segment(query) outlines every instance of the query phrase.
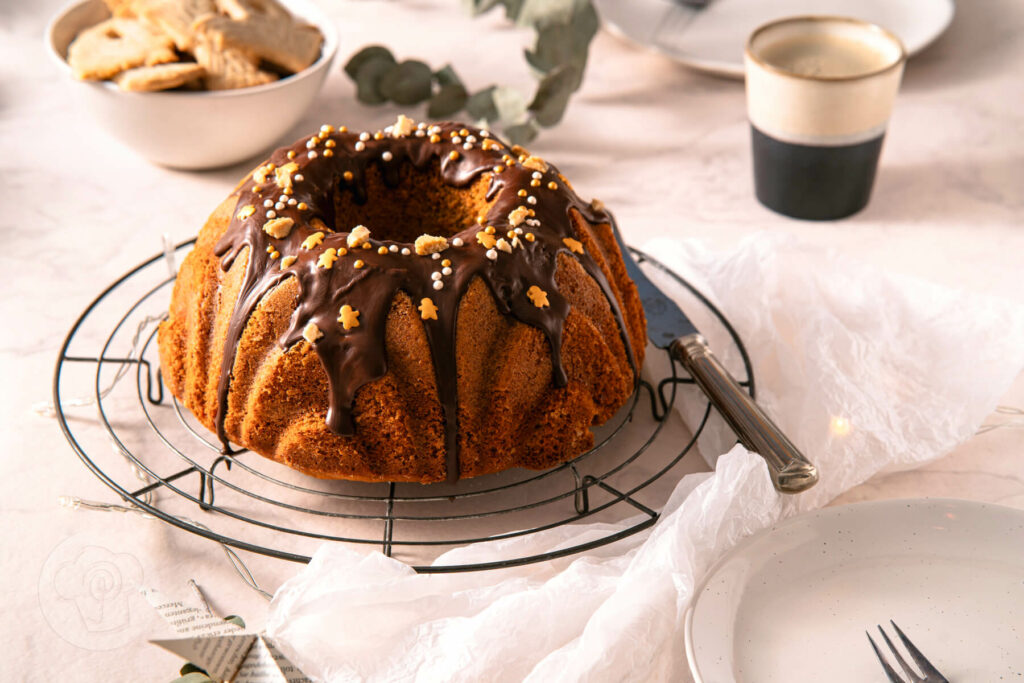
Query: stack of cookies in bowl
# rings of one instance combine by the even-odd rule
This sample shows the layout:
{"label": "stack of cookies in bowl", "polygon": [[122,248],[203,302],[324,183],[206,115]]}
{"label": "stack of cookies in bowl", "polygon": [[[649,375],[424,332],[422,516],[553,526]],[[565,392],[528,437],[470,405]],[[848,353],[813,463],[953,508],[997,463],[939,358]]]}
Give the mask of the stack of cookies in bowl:
{"label": "stack of cookies in bowl", "polygon": [[304,70],[319,59],[324,38],[319,29],[298,19],[275,0],[104,0],[111,17],[82,30],[68,47],[67,60],[76,78],[93,81],[113,80],[120,89],[128,91],[155,91],[179,88],[190,90],[226,90],[263,85]]}

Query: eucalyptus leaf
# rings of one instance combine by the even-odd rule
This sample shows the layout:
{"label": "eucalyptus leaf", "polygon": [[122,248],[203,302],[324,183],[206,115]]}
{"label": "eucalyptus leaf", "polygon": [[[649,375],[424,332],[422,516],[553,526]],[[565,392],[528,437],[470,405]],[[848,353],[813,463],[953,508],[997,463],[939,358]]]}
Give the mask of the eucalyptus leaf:
{"label": "eucalyptus leaf", "polygon": [[361,67],[365,64],[372,61],[386,61],[393,65],[396,61],[390,50],[384,46],[372,45],[362,49],[352,56],[343,68],[350,78],[355,79]]}
{"label": "eucalyptus leaf", "polygon": [[226,621],[236,625],[244,629],[245,627],[245,623],[241,616],[234,615],[231,615],[224,617],[224,621]]}
{"label": "eucalyptus leaf", "polygon": [[204,673],[198,672],[192,672],[173,680],[172,683],[217,683],[216,681]]}
{"label": "eucalyptus leaf", "polygon": [[467,0],[466,4],[470,7],[471,11],[475,15],[483,14],[500,5],[505,8],[506,18],[512,21],[518,21],[525,0]]}
{"label": "eucalyptus leaf", "polygon": [[535,123],[531,120],[524,123],[507,127],[504,131],[505,135],[513,145],[523,145],[527,144],[535,139],[539,131]]}
{"label": "eucalyptus leaf", "polygon": [[434,78],[440,86],[455,85],[463,86],[463,82],[454,71],[453,67],[449,64],[444,67],[440,70],[434,73]]}
{"label": "eucalyptus leaf", "polygon": [[377,59],[364,62],[359,68],[355,78],[357,89],[357,98],[362,102],[368,104],[381,104],[387,101],[380,89],[380,84],[384,76],[396,68],[395,64],[384,59]]}
{"label": "eucalyptus leaf", "polygon": [[378,86],[380,94],[387,99],[401,105],[412,105],[428,99],[432,93],[432,80],[433,74],[429,66],[422,61],[414,60],[405,60],[392,68],[381,77]]}
{"label": "eucalyptus leaf", "polygon": [[442,86],[429,102],[427,115],[433,119],[449,117],[464,108],[468,99],[467,92],[461,84],[450,84]]}
{"label": "eucalyptus leaf", "polygon": [[588,0],[524,0],[521,10],[518,15],[518,23],[523,26],[545,26],[553,24],[567,25],[571,23],[572,18],[581,5],[589,4]]}
{"label": "eucalyptus leaf", "polygon": [[529,110],[540,125],[547,127],[557,124],[563,116],[570,97],[579,81],[580,77],[579,71],[575,66],[565,65],[553,71],[544,77],[541,81],[534,99],[529,106]]}
{"label": "eucalyptus leaf", "polygon": [[520,122],[525,116],[527,109],[527,101],[521,92],[513,88],[505,86],[496,86],[491,94],[497,114],[497,120],[501,122],[503,126],[511,125]]}
{"label": "eucalyptus leaf", "polygon": [[498,113],[494,103],[493,94],[496,86],[492,86],[471,95],[468,99],[465,107],[471,118],[477,121],[496,121],[498,118]]}
{"label": "eucalyptus leaf", "polygon": [[191,673],[201,673],[204,675],[208,675],[206,671],[191,662],[187,662],[179,669],[179,675],[184,676]]}
{"label": "eucalyptus leaf", "polygon": [[470,94],[450,63],[434,73],[423,61],[409,60],[398,63],[388,49],[381,46],[370,46],[359,51],[346,64],[345,70],[356,83],[358,100],[368,104],[379,104],[390,100],[403,106],[428,101],[427,115],[432,118],[446,118],[463,109],[471,119],[490,128],[501,128],[516,144],[533,140],[541,128],[557,124],[563,117],[571,96],[580,87],[587,64],[589,47],[599,27],[599,19],[592,0],[462,0],[462,4],[474,14],[481,14],[502,6],[508,19],[532,28],[535,35],[532,47],[525,51],[525,58],[539,82],[531,100],[514,88],[498,85]]}

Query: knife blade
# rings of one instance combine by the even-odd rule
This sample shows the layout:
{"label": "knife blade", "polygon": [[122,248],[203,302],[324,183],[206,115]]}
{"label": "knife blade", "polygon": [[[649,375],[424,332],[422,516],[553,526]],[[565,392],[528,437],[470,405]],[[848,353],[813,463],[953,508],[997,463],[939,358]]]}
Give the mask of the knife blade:
{"label": "knife blade", "polygon": [[776,489],[784,493],[798,493],[812,487],[818,480],[817,469],[799,450],[731,375],[714,355],[704,338],[679,306],[648,279],[623,241],[614,219],[611,226],[620,249],[627,272],[636,285],[647,319],[648,337],[655,346],[668,350],[683,366],[736,434],[741,444],[764,457]]}

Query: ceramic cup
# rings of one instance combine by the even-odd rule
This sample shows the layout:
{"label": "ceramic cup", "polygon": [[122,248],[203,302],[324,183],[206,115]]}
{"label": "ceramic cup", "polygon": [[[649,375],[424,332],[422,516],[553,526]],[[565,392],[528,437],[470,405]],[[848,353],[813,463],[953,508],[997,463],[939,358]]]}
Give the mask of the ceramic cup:
{"label": "ceramic cup", "polygon": [[755,187],[758,200],[770,209],[795,218],[821,220],[842,218],[861,210],[868,202],[889,117],[902,75],[906,52],[898,38],[881,27],[852,18],[810,16],[786,18],[761,26],[749,37],[745,51],[747,104],[752,136]]}

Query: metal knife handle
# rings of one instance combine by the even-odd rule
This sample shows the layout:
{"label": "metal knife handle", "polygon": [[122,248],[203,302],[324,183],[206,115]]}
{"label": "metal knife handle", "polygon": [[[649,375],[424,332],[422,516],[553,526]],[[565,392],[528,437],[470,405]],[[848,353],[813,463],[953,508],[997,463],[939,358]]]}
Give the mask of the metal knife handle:
{"label": "metal knife handle", "polygon": [[797,493],[808,489],[818,481],[816,467],[809,461],[750,397],[712,353],[701,334],[690,334],[676,340],[670,347],[673,354],[683,365],[737,435],[739,440],[746,448],[759,454],[766,460],[775,487],[782,493]]}

